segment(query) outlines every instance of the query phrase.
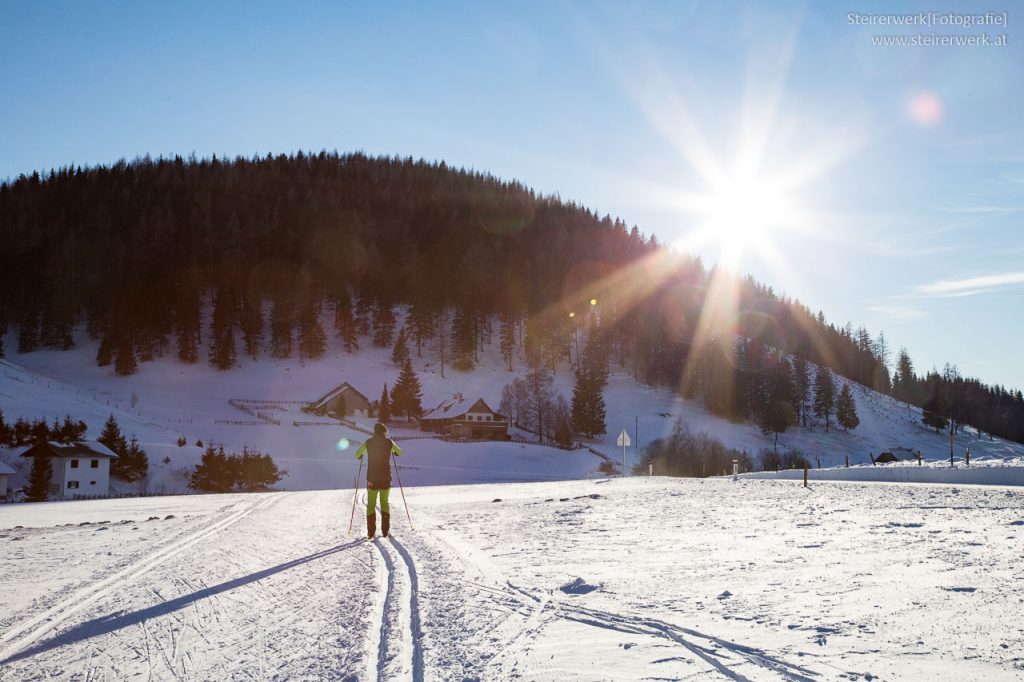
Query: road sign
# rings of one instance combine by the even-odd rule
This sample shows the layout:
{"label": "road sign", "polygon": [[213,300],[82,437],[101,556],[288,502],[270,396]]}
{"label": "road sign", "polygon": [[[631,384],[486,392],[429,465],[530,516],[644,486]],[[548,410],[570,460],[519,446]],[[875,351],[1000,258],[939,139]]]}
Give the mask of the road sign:
{"label": "road sign", "polygon": [[629,434],[624,428],[619,435],[617,441],[617,446],[623,447],[627,447],[631,445],[631,440]]}

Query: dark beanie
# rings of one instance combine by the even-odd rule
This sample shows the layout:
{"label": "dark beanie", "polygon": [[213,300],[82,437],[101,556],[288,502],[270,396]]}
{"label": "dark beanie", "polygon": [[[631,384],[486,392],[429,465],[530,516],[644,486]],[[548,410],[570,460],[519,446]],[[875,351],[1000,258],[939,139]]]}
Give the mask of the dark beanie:
{"label": "dark beanie", "polygon": [[374,426],[374,434],[378,436],[383,436],[387,435],[387,429],[386,425],[378,421]]}

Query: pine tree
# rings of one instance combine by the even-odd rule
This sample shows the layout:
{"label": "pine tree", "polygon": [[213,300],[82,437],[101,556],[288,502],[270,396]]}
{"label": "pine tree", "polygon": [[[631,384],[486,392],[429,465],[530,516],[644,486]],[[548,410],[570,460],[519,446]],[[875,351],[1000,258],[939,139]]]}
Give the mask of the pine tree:
{"label": "pine tree", "polygon": [[553,434],[555,442],[564,447],[571,447],[573,436],[573,429],[571,420],[569,407],[563,395],[559,393],[556,395],[552,409]]}
{"label": "pine tree", "polygon": [[931,397],[926,401],[922,407],[922,422],[926,425],[935,428],[937,433],[946,428],[949,423],[947,416],[949,412],[949,407],[947,402],[937,387]]}
{"label": "pine tree", "polygon": [[534,431],[538,436],[538,441],[542,441],[544,435],[550,428],[550,415],[554,399],[553,380],[553,374],[549,369],[542,367],[532,368],[528,373],[525,380],[527,389],[526,396],[526,403],[522,420],[526,428]]}
{"label": "pine tree", "polygon": [[271,339],[270,344],[272,357],[284,359],[291,356],[293,340],[292,334],[293,320],[290,304],[282,295],[274,299],[271,311]]}
{"label": "pine tree", "polygon": [[391,420],[391,409],[388,390],[386,381],[378,405],[378,421],[386,423]]}
{"label": "pine tree", "polygon": [[368,295],[364,294],[356,301],[354,321],[356,334],[364,336],[367,335],[370,329],[370,319],[373,305]]}
{"label": "pine tree", "polygon": [[836,389],[834,380],[831,371],[826,367],[820,367],[817,372],[814,390],[814,411],[817,416],[824,417],[826,425],[826,431],[828,431],[830,426],[830,421],[835,401]]}
{"label": "pine tree", "polygon": [[298,316],[299,350],[300,358],[316,359],[322,356],[326,349],[326,337],[318,318],[317,309],[312,300],[310,299],[303,303]]}
{"label": "pine tree", "polygon": [[408,319],[408,323],[417,348],[417,357],[422,357],[422,345],[424,341],[429,339],[434,335],[435,327],[435,315],[421,298],[414,300],[410,308]]}
{"label": "pine tree", "polygon": [[398,380],[391,393],[390,408],[396,415],[404,414],[407,420],[411,418],[418,418],[422,413],[422,406],[421,402],[422,392],[419,380],[413,369],[410,358],[406,357]]}
{"label": "pine tree", "polygon": [[793,404],[796,409],[797,415],[801,425],[806,428],[807,424],[808,410],[808,403],[810,399],[810,394],[811,384],[809,371],[809,367],[805,359],[801,357],[797,357],[793,364]]}
{"label": "pine tree", "polygon": [[233,292],[223,287],[219,287],[214,295],[212,319],[210,329],[210,344],[208,360],[211,365],[222,371],[228,370],[236,364],[237,357],[234,334],[235,300]]}
{"label": "pine tree", "polygon": [[105,422],[98,441],[120,457],[125,451],[127,444],[116,419],[112,413]]}
{"label": "pine tree", "polygon": [[392,306],[389,303],[379,302],[375,310],[373,322],[374,331],[373,344],[379,347],[386,347],[391,344],[396,324],[396,320]]}
{"label": "pine tree", "polygon": [[513,359],[514,339],[514,324],[511,316],[503,314],[500,319],[499,342],[502,357],[508,367],[509,372],[513,372],[513,367],[512,363]]}
{"label": "pine tree", "polygon": [[335,315],[334,320],[335,328],[344,345],[346,352],[351,353],[359,348],[358,337],[355,320],[353,319],[351,301],[348,292],[342,288],[335,301],[334,308]]}
{"label": "pine tree", "polygon": [[839,425],[847,431],[852,428],[856,428],[860,422],[856,409],[856,405],[855,400],[848,383],[844,383],[837,400],[836,407],[836,419]]}
{"label": "pine tree", "polygon": [[239,323],[242,333],[244,349],[244,353],[256,361],[264,336],[264,322],[262,310],[262,304],[259,294],[253,290],[249,290],[240,298]]}
{"label": "pine tree", "polygon": [[145,479],[148,474],[149,463],[147,453],[141,448],[135,435],[133,434],[125,449],[125,453],[121,459],[125,460],[120,474],[114,474],[128,482],[132,482]]}
{"label": "pine tree", "polygon": [[391,359],[392,363],[399,368],[403,367],[409,359],[409,353],[406,338],[406,328],[403,326],[400,330],[392,352]]}
{"label": "pine tree", "polygon": [[216,449],[210,444],[203,453],[200,464],[196,466],[191,475],[189,485],[195,490],[203,492],[229,492],[233,484],[232,473],[222,448]]}
{"label": "pine tree", "polygon": [[114,355],[114,362],[115,372],[119,375],[125,376],[133,374],[137,368],[137,363],[131,334],[123,330],[119,335],[118,343],[116,345]]}
{"label": "pine tree", "polygon": [[51,482],[53,473],[53,466],[51,457],[44,455],[33,457],[32,464],[30,470],[28,484],[26,488],[26,501],[31,502],[40,502],[45,501],[49,498]]}

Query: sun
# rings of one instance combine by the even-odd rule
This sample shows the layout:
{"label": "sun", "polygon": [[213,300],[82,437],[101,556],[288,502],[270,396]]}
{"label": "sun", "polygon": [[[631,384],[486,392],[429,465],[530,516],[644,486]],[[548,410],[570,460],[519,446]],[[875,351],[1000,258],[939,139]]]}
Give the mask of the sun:
{"label": "sun", "polygon": [[734,266],[738,264],[744,252],[750,250],[761,250],[771,239],[775,232],[785,229],[791,217],[791,211],[786,196],[769,181],[753,176],[731,176],[724,179],[708,193],[705,208],[702,212],[705,223],[702,229],[710,241],[716,241],[721,246],[723,262]]}

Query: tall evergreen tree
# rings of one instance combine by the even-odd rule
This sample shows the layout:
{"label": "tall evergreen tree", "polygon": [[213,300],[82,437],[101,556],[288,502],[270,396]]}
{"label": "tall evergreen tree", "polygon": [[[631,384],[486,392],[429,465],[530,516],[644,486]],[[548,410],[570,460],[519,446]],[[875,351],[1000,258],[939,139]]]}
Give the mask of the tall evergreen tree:
{"label": "tall evergreen tree", "polygon": [[254,360],[257,359],[264,337],[264,321],[262,309],[262,302],[258,293],[251,288],[240,298],[239,319],[239,325],[241,329],[245,354]]}
{"label": "tall evergreen tree", "polygon": [[394,414],[404,414],[407,419],[419,417],[422,413],[422,389],[418,378],[412,366],[410,358],[406,357],[398,380],[391,392],[390,408]]}
{"label": "tall evergreen tree", "polygon": [[400,330],[398,335],[392,352],[391,359],[392,363],[401,368],[409,361],[409,352],[406,339],[406,328],[403,326]]}
{"label": "tall evergreen tree", "polygon": [[852,428],[856,428],[860,422],[857,412],[855,400],[848,383],[844,383],[837,400],[836,407],[836,417],[837,423],[847,431]]}
{"label": "tall evergreen tree", "polygon": [[303,303],[298,313],[298,337],[300,358],[316,359],[323,356],[326,349],[326,337],[318,318],[317,307],[312,300],[307,298]]}
{"label": "tall evergreen tree", "polygon": [[835,382],[831,372],[827,367],[818,367],[814,389],[814,414],[825,419],[826,431],[830,429],[830,421],[835,401],[836,391]]}
{"label": "tall evergreen tree", "polygon": [[408,322],[417,350],[417,357],[422,357],[422,346],[423,342],[433,337],[435,330],[435,312],[428,306],[423,297],[419,296],[414,299],[409,312]]}
{"label": "tall evergreen tree", "polygon": [[38,456],[32,458],[32,462],[29,474],[28,485],[25,492],[27,502],[39,502],[46,501],[49,497],[53,471],[52,457],[47,456]]}
{"label": "tall evergreen tree", "polygon": [[379,401],[377,410],[378,412],[378,421],[386,423],[391,420],[392,415],[388,390],[387,383],[385,382],[380,400]]}
{"label": "tall evergreen tree", "polygon": [[121,331],[118,336],[118,341],[114,350],[114,362],[115,372],[119,375],[125,376],[133,374],[137,368],[137,361],[135,355],[135,351],[131,333],[127,331]]}
{"label": "tall evergreen tree", "polygon": [[335,301],[335,328],[342,341],[346,352],[351,353],[359,348],[356,323],[353,319],[351,301],[347,290],[342,289]]}
{"label": "tall evergreen tree", "polygon": [[514,330],[514,322],[511,316],[503,313],[500,319],[499,342],[502,357],[508,368],[509,373],[513,371]]}
{"label": "tall evergreen tree", "polygon": [[527,402],[525,406],[525,427],[534,431],[538,436],[538,441],[542,441],[545,433],[550,430],[551,412],[554,400],[553,379],[553,373],[545,367],[536,367],[528,371],[525,381],[527,388]]}
{"label": "tall evergreen tree", "polygon": [[808,364],[804,358],[800,357],[796,357],[793,363],[793,404],[796,409],[797,415],[801,425],[806,428],[810,398],[811,382]]}
{"label": "tall evergreen tree", "polygon": [[373,343],[375,346],[384,347],[391,345],[394,334],[394,329],[397,324],[393,308],[390,303],[386,303],[381,300],[376,307],[374,313],[373,326],[374,330]]}
{"label": "tall evergreen tree", "polygon": [[236,305],[234,293],[223,287],[219,287],[214,295],[210,334],[209,361],[211,365],[222,371],[228,370],[236,364],[237,355],[234,332],[235,315]]}
{"label": "tall evergreen tree", "polygon": [[277,296],[272,304],[270,324],[271,332],[270,348],[272,357],[284,359],[291,357],[293,340],[292,332],[293,326],[293,316],[290,303],[282,296]]}

